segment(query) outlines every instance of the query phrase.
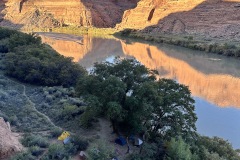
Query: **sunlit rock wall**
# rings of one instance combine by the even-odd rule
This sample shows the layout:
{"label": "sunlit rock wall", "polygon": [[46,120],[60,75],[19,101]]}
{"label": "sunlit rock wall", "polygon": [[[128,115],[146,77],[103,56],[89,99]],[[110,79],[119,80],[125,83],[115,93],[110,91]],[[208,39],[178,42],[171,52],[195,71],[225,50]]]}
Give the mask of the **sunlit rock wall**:
{"label": "sunlit rock wall", "polygon": [[44,27],[49,28],[51,27],[68,25],[89,27],[93,26],[98,27],[113,27],[121,21],[124,10],[136,7],[136,0],[120,0],[122,1],[114,0],[40,0],[9,0],[6,2],[0,2],[1,4],[5,3],[5,9],[1,13],[5,15],[4,18],[5,19],[4,24],[2,21],[2,25],[9,25],[21,27],[29,28],[33,27],[44,28]]}

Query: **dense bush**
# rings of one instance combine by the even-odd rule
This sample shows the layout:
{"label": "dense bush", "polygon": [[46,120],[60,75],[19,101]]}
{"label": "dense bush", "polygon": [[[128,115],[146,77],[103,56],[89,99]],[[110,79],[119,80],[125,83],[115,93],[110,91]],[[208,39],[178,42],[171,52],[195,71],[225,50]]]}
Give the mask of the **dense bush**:
{"label": "dense bush", "polygon": [[186,160],[190,160],[194,159],[192,154],[190,150],[190,146],[184,142],[182,138],[176,139],[172,138],[168,145],[167,152],[167,159],[171,160],[176,159]]}
{"label": "dense bush", "polygon": [[216,157],[220,157],[221,159],[236,160],[240,160],[240,158],[235,150],[233,149],[231,144],[227,141],[221,138],[217,137],[209,138],[211,137],[200,136],[202,137],[199,137],[197,142],[198,144],[198,148],[204,148],[204,154],[200,154],[201,157],[199,158],[204,159],[209,159],[210,156]]}
{"label": "dense bush", "polygon": [[54,159],[60,160],[64,158],[64,157],[68,157],[68,155],[65,150],[63,144],[51,144],[49,147],[48,154],[45,156],[48,157],[49,159],[56,160]]}
{"label": "dense bush", "polygon": [[72,142],[74,145],[75,147],[76,145],[77,150],[82,150],[80,151],[85,150],[88,148],[89,144],[87,140],[85,138],[78,136],[74,135],[76,136],[72,136]]}
{"label": "dense bush", "polygon": [[38,147],[44,148],[48,147],[49,144],[47,139],[41,136],[37,135],[36,135],[29,134],[25,135],[21,141],[24,146],[28,147],[35,146],[40,146]]}
{"label": "dense bush", "polygon": [[41,44],[41,38],[33,34],[27,34],[23,33],[2,28],[0,28],[0,52],[7,53],[4,57],[4,62],[6,70],[6,74],[15,78],[21,81],[33,84],[42,85],[46,85],[51,86],[56,85],[71,86],[76,84],[77,79],[87,72],[80,65],[73,63],[71,58],[66,58],[59,54],[46,44]]}
{"label": "dense bush", "polygon": [[69,157],[73,154],[76,154],[76,149],[72,143],[67,144],[67,145],[60,144],[54,143],[56,144],[51,144],[49,147],[48,153],[42,158],[40,159],[45,160],[64,160],[62,159],[66,160],[71,158]]}
{"label": "dense bush", "polygon": [[48,86],[57,85],[70,86],[75,84],[78,78],[84,74],[85,74],[85,70],[77,64],[73,63],[71,58],[66,58],[60,55],[56,52],[46,46],[40,45],[30,45],[26,46],[21,46],[14,49],[13,52],[7,54],[5,58],[6,72],[7,75],[14,77],[21,81],[27,82],[32,84],[45,85],[50,85]]}
{"label": "dense bush", "polygon": [[37,159],[33,156],[32,155],[30,152],[21,152],[23,153],[18,153],[18,154],[11,158],[11,160],[33,160]]}
{"label": "dense bush", "polygon": [[1,32],[0,36],[0,40],[6,38],[8,38],[12,35],[18,33],[17,31],[4,28],[0,27],[0,34]]}
{"label": "dense bush", "polygon": [[30,151],[32,155],[37,157],[41,155],[44,151],[44,150],[37,146],[33,146],[29,148],[29,152]]}
{"label": "dense bush", "polygon": [[53,137],[57,137],[61,135],[63,131],[62,129],[58,128],[53,128],[51,131],[52,138]]}
{"label": "dense bush", "polygon": [[87,152],[89,156],[89,159],[94,160],[104,160],[111,159],[115,156],[114,153],[114,149],[112,148],[103,141],[99,141],[97,142],[90,147],[88,148]]}

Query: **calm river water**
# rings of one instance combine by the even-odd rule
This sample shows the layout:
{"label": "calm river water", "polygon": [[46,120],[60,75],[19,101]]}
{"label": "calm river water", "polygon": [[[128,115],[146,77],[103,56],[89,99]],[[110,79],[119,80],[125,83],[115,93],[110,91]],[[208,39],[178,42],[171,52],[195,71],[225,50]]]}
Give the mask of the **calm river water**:
{"label": "calm river water", "polygon": [[240,60],[209,54],[169,45],[163,45],[140,42],[136,42],[129,40],[94,38],[90,36],[83,36],[83,38],[61,34],[45,33],[41,33],[42,40],[51,46],[62,55],[74,58],[74,61],[87,68],[91,68],[95,62],[99,62],[107,60],[112,60],[115,56],[126,57],[133,57],[149,68],[158,70],[161,77],[174,79],[180,83],[187,85],[191,91],[196,101],[196,112],[198,116],[197,126],[197,130],[200,134],[210,136],[218,136],[228,140],[232,144],[234,148],[240,148]]}

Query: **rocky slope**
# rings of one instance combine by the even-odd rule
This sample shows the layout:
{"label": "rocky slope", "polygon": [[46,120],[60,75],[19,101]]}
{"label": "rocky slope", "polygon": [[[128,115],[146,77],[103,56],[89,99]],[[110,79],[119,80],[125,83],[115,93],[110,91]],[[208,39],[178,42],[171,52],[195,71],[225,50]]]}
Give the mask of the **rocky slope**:
{"label": "rocky slope", "polygon": [[0,158],[1,160],[6,158],[7,157],[12,155],[17,152],[21,151],[23,148],[21,144],[19,143],[18,139],[17,134],[12,133],[10,127],[9,123],[6,123],[0,116]]}
{"label": "rocky slope", "polygon": [[157,33],[189,34],[196,34],[201,35],[206,37],[230,39],[233,40],[233,39],[238,40],[240,39],[240,0],[231,1],[211,0],[145,0],[141,0],[137,5],[137,7],[133,9],[125,11],[122,22],[117,26],[120,28],[127,28],[144,29],[145,32],[154,34]]}
{"label": "rocky slope", "polygon": [[1,11],[1,12],[4,17],[4,21],[1,22],[1,25],[13,26],[19,28],[23,26],[28,29],[36,27],[44,28],[48,28],[56,26],[66,25],[83,26],[108,27],[113,27],[121,21],[123,13],[126,9],[135,8],[137,0],[120,0],[122,1],[114,0],[41,0],[43,1],[35,0],[6,0],[0,2],[2,6],[5,5],[5,9]]}

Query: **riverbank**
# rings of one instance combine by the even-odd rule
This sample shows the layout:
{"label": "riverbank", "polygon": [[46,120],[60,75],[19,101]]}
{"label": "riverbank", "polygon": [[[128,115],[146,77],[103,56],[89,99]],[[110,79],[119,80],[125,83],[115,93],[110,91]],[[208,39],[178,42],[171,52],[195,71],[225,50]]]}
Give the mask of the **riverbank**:
{"label": "riverbank", "polygon": [[48,28],[42,28],[31,30],[23,30],[21,31],[29,33],[32,32],[49,32],[62,33],[74,35],[80,36],[84,35],[88,35],[87,34],[95,37],[104,38],[114,38],[114,36],[113,35],[118,32],[119,32],[119,30],[112,28],[104,28],[86,27],[82,27],[68,26],[66,27]]}
{"label": "riverbank", "polygon": [[[82,35],[87,34],[95,37],[106,38],[112,38],[117,37],[121,39],[126,37],[131,38],[139,39],[147,41],[150,41],[158,43],[163,43],[170,44],[183,47],[188,48],[195,50],[203,51],[209,53],[213,53],[226,56],[233,57],[240,57],[240,46],[238,42],[231,41],[222,39],[212,39],[203,37],[196,35],[184,35],[162,34],[152,34],[143,32],[138,30],[128,29],[121,30],[112,28],[101,28],[89,27],[91,28],[85,27],[61,27],[57,28],[53,28],[48,30],[48,31],[53,32],[70,34],[77,35]],[[44,30],[40,30],[43,31],[47,31],[46,29]]]}
{"label": "riverbank", "polygon": [[237,42],[233,42],[221,40],[213,39],[208,39],[203,37],[190,35],[182,35],[162,34],[150,34],[135,30],[127,29],[126,29],[114,34],[117,36],[134,38],[159,43],[163,43],[175,45],[195,50],[204,51],[210,53],[215,53],[221,55],[233,57],[240,57],[240,46]]}

